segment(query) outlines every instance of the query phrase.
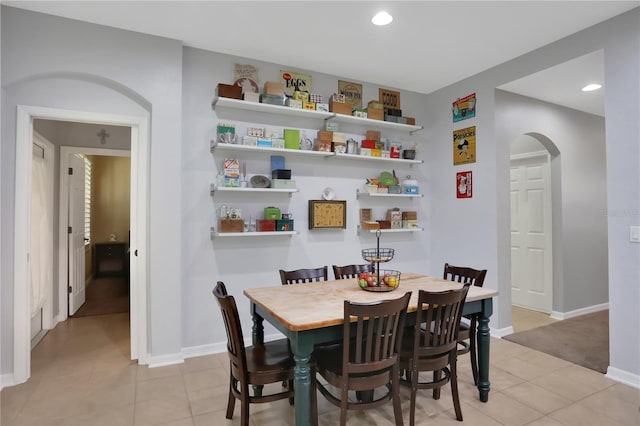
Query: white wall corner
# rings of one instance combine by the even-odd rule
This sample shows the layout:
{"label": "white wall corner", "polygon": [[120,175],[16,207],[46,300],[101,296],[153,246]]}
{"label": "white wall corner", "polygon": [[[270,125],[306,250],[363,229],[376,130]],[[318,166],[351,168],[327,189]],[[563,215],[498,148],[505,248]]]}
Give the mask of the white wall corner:
{"label": "white wall corner", "polygon": [[609,309],[609,302],[601,304],[586,307],[566,312],[562,312],[552,311],[550,316],[552,319],[561,320],[567,319],[583,315],[597,312]]}
{"label": "white wall corner", "polygon": [[153,356],[148,356],[147,359],[149,368],[153,368],[166,366],[180,364],[184,364],[184,355],[181,351],[180,353],[169,354],[165,355]]}
{"label": "white wall corner", "polygon": [[606,375],[604,376],[617,382],[625,384],[640,390],[640,375],[628,372],[614,367],[608,366]]}

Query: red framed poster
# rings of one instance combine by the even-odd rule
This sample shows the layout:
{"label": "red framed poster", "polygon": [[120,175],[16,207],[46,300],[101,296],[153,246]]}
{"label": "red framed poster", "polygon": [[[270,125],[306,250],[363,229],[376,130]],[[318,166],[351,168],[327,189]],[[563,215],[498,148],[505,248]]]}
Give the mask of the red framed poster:
{"label": "red framed poster", "polygon": [[472,198],[472,171],[466,171],[462,172],[456,172],[456,192],[457,198]]}

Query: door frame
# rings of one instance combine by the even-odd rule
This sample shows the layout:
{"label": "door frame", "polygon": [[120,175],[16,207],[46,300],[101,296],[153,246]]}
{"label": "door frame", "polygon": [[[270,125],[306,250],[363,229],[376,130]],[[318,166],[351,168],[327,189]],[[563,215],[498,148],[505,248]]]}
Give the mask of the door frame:
{"label": "door frame", "polygon": [[[60,146],[60,169],[59,192],[59,236],[60,234],[58,251],[59,255],[59,269],[58,283],[64,283],[68,276],[68,267],[69,243],[68,238],[61,238],[67,235],[67,231],[69,219],[68,209],[64,208],[68,203],[69,191],[69,176],[67,171],[69,167],[69,155],[75,154],[96,155],[101,155],[115,157],[131,157],[131,151],[127,150],[64,146]],[[59,322],[68,319],[69,303],[68,282],[67,285],[59,285]],[[133,166],[130,172],[133,176]],[[131,217],[130,222],[132,221],[133,217]]]}
{"label": "door frame", "polygon": [[[510,155],[509,167],[510,169],[513,162],[524,161],[529,161],[538,159],[542,160],[541,163],[546,165],[543,169],[544,173],[543,179],[545,180],[546,189],[545,198],[545,205],[550,211],[545,213],[550,218],[549,228],[549,232],[545,234],[545,245],[549,251],[545,256],[549,256],[549,265],[552,271],[548,272],[550,301],[549,312],[544,313],[551,315],[553,311],[554,273],[554,229],[553,225],[554,217],[553,192],[553,187],[551,167],[552,156],[548,150],[544,149],[543,150],[535,151],[519,154]],[[512,299],[510,304],[513,304]]]}
{"label": "door frame", "polygon": [[[50,161],[46,161],[46,169],[50,182],[47,186],[47,207],[53,214],[54,204],[54,178],[56,159],[56,154],[55,145],[42,135],[34,130],[32,143],[42,145],[45,157],[49,155]],[[53,275],[53,261],[51,264],[51,274],[52,280],[50,288],[48,290],[48,295],[42,313],[42,329],[47,330],[52,329],[56,323],[53,316],[53,284],[55,279]],[[55,226],[52,215],[51,242],[51,247],[52,253],[55,248],[53,243]],[[29,186],[29,194],[32,191],[31,186]]]}
{"label": "door frame", "polygon": [[[148,284],[147,280],[148,262],[147,254],[148,238],[148,206],[150,133],[148,116],[130,116],[22,105],[17,105],[16,116],[15,187],[14,284],[13,289],[14,297],[13,380],[15,384],[23,383],[30,377],[31,367],[29,291],[26,285],[28,274],[30,192],[24,189],[30,187],[32,161],[33,119],[40,119],[123,126],[131,127],[131,249],[130,258],[131,290],[130,294],[131,300],[130,324],[131,330],[131,359],[137,359],[139,364],[148,364],[148,319],[147,304]],[[67,311],[60,311],[57,320],[62,322],[67,316]]]}

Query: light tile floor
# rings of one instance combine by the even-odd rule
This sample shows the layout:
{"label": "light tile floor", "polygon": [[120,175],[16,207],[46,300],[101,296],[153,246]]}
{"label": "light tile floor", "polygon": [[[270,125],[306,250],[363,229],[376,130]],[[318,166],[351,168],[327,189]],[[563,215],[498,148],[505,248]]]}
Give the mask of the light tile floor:
{"label": "light tile floor", "polygon": [[[139,366],[129,360],[129,332],[128,313],[71,319],[60,324],[45,337],[32,353],[32,376],[27,383],[2,389],[0,425],[7,426],[27,425],[32,426],[62,425],[66,426],[169,425],[181,426],[240,425],[238,402],[232,421],[225,419],[228,379],[228,364],[226,353],[187,359],[183,365],[154,368]],[[488,403],[481,403],[473,384],[467,355],[459,359],[459,383],[464,423],[471,425],[583,425],[606,426],[640,424],[640,391],[607,379],[601,374],[504,340],[491,339],[490,397]],[[445,387],[440,400],[433,400],[428,391],[418,392],[417,423],[421,425],[451,425],[460,424],[455,420],[449,387]],[[293,408],[285,400],[251,407],[251,425],[293,425]],[[389,404],[382,409],[348,413],[348,425],[393,425],[393,409]],[[339,411],[319,395],[319,425],[332,426],[339,423]],[[404,421],[408,425],[409,415],[408,390],[402,387]],[[528,324],[516,324],[517,331]]]}

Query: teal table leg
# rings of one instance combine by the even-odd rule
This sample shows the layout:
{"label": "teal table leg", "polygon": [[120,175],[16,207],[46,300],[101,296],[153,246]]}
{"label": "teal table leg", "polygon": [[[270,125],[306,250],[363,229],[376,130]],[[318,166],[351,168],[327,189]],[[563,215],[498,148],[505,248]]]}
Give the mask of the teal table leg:
{"label": "teal table leg", "polygon": [[311,370],[309,362],[313,348],[313,343],[311,339],[307,339],[301,338],[299,334],[297,338],[291,340],[291,349],[294,355],[294,359],[296,363],[295,371],[294,384],[295,414],[296,426],[307,426],[311,424],[311,381],[316,379],[311,376]]}
{"label": "teal table leg", "polygon": [[[252,331],[252,344],[255,346],[264,344],[264,328],[263,323],[264,319],[260,315],[256,313],[255,306],[252,302],[251,306],[251,310],[253,322]],[[258,397],[262,395],[263,385],[253,385],[254,395]]]}
{"label": "teal table leg", "polygon": [[482,302],[482,308],[478,320],[477,338],[478,346],[478,381],[477,385],[479,392],[481,402],[487,402],[490,388],[489,375],[490,334],[489,323],[489,318],[492,313],[492,299],[484,299]]}

